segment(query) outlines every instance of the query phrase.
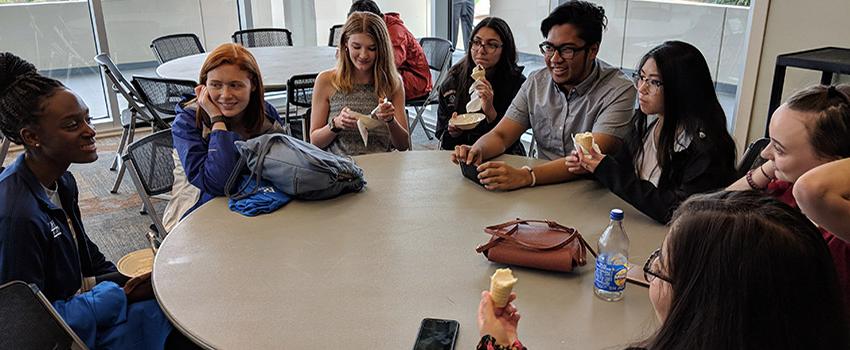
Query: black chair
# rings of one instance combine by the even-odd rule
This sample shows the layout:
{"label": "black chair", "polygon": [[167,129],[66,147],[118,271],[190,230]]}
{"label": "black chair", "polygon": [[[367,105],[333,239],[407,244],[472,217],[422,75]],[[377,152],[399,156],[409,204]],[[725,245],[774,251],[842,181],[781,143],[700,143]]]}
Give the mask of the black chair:
{"label": "black chair", "polygon": [[87,349],[85,345],[73,331],[58,314],[46,298],[35,285],[19,281],[13,281],[0,286],[0,340],[0,349]]}
{"label": "black chair", "polygon": [[8,151],[10,147],[10,139],[6,137],[1,133],[0,134],[0,170],[1,172],[4,168],[2,165],[8,153]]}
{"label": "black chair", "polygon": [[130,173],[137,191],[144,205],[145,210],[150,217],[157,232],[157,236],[161,240],[167,233],[162,221],[162,218],[150,201],[152,196],[168,193],[171,191],[174,180],[173,172],[175,167],[172,154],[173,148],[173,138],[170,130],[161,130],[146,136],[131,144],[123,158],[124,163],[130,168]]}
{"label": "black chair", "polygon": [[289,30],[280,28],[259,28],[255,29],[252,29],[236,31],[232,36],[233,42],[243,45],[245,47],[263,47],[286,46],[291,46],[293,45],[291,32]]}
{"label": "black chair", "polygon": [[150,47],[158,61],[161,64],[172,60],[178,58],[206,52],[205,51],[197,35],[190,33],[184,34],[176,34],[164,36],[155,39],[151,42]]}
{"label": "black chair", "polygon": [[[287,82],[287,101],[285,117],[285,123],[289,128],[292,135],[293,121],[300,121],[302,140],[309,142],[310,109],[312,101],[313,88],[318,74],[304,74],[290,77]],[[299,113],[299,108],[306,108],[306,111]]]}
{"label": "black chair", "polygon": [[337,47],[340,45],[343,25],[339,24],[335,25],[333,25],[330,29],[330,34],[328,44],[328,46],[333,47]]}
{"label": "black chair", "polygon": [[451,56],[454,50],[453,46],[450,41],[441,38],[429,37],[423,37],[419,41],[424,51],[433,79],[433,87],[431,92],[425,96],[406,101],[406,106],[414,108],[416,112],[414,120],[409,129],[411,134],[418,123],[421,123],[424,131],[429,140],[433,139],[432,133],[434,133],[425,126],[422,115],[428,105],[438,104],[437,98],[439,87],[444,79],[446,73],[451,65]]}
{"label": "black chair", "polygon": [[111,59],[108,54],[100,54],[95,57],[95,60],[112,83],[113,89],[125,98],[128,103],[128,107],[121,111],[120,118],[123,129],[121,140],[110,170],[114,171],[117,169],[119,172],[111,192],[116,194],[122,181],[125,169],[122,164],[121,159],[126,145],[132,143],[136,128],[150,125],[156,130],[165,129],[169,128],[169,124],[159,118],[157,114],[147,109],[143,100],[138,92],[124,77]]}
{"label": "black chair", "polygon": [[769,138],[763,138],[756,140],[749,145],[745,151],[737,167],[737,171],[736,178],[740,178],[746,175],[746,173],[754,167],[762,164],[766,161],[760,155],[761,151],[769,144],[770,140]]}
{"label": "black chair", "polygon": [[133,76],[132,83],[139,93],[142,100],[148,109],[158,114],[163,121],[170,124],[176,115],[175,106],[185,98],[194,95],[194,89],[197,83],[190,80],[183,80],[138,76]]}

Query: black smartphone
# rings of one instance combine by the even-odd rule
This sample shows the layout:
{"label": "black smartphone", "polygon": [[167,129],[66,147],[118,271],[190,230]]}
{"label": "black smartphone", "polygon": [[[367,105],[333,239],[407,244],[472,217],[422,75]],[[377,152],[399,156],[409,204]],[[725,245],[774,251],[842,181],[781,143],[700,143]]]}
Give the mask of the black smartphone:
{"label": "black smartphone", "polygon": [[479,172],[476,165],[472,164],[467,164],[461,161],[460,166],[463,176],[476,183],[482,186],[485,186],[480,181],[478,177]]}
{"label": "black smartphone", "polygon": [[422,320],[413,350],[454,350],[460,323],[454,320],[426,318]]}

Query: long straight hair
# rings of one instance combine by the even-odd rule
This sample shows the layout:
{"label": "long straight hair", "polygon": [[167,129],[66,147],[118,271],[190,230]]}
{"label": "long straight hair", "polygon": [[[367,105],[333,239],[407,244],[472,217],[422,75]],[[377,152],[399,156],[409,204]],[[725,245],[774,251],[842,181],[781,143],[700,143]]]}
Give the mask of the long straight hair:
{"label": "long straight hair", "polygon": [[[514,37],[509,26],[503,19],[496,17],[488,17],[481,20],[475,27],[470,36],[472,38],[483,28],[489,28],[495,31],[499,37],[502,43],[501,54],[499,60],[492,69],[492,73],[488,70],[488,76],[492,77],[494,86],[499,86],[501,83],[510,79],[516,79],[521,70],[517,64],[517,52]],[[452,67],[449,72],[449,76],[455,76],[459,81],[457,86],[465,88],[471,86],[474,81],[471,76],[472,70],[476,65],[473,59],[471,48],[468,48],[463,60]],[[465,107],[470,98],[469,94],[465,93],[457,93],[456,112],[460,113],[466,113]],[[499,93],[507,93],[507,91],[494,91],[494,100],[500,101]]]}
{"label": "long straight hair", "polygon": [[[711,152],[719,154],[721,158],[728,160],[730,166],[734,165],[736,153],[734,142],[726,128],[726,116],[718,100],[706,60],[698,49],[690,44],[679,41],[667,41],[649,51],[640,61],[637,70],[641,69],[649,58],[654,59],[663,80],[662,92],[664,100],[664,121],[660,131],[656,155],[657,163],[662,172],[662,178],[669,173],[669,168],[680,131],[694,140],[702,133],[711,140],[712,148]],[[644,141],[650,131],[647,121],[648,116],[638,108],[633,119],[636,130],[637,141],[633,160],[636,165],[641,164],[644,152]]]}
{"label": "long straight hair", "polygon": [[672,292],[669,313],[657,333],[643,345],[648,349],[848,349],[848,325],[843,306],[835,268],[826,244],[817,228],[799,211],[771,197],[755,191],[739,191],[697,195],[684,202],[676,211],[668,238],[666,255],[662,261],[669,277]]}
{"label": "long straight hair", "polygon": [[[249,51],[240,44],[230,43],[226,43],[218,46],[209,54],[201,68],[199,79],[199,83],[205,85],[210,71],[220,66],[227,64],[235,65],[249,74],[253,90],[250,95],[250,99],[242,118],[243,124],[250,133],[257,133],[261,128],[266,118],[264,102],[264,90],[263,83],[259,68],[255,58]],[[210,125],[209,115],[203,109],[199,107],[196,113],[196,127],[201,128],[205,125]],[[187,102],[187,105],[196,102],[197,98]]]}
{"label": "long straight hair", "polygon": [[355,34],[366,34],[374,40],[376,47],[376,58],[373,64],[372,71],[375,93],[378,98],[389,98],[401,87],[400,77],[395,67],[393,50],[386,25],[381,17],[369,12],[353,12],[348,18],[343,27],[340,46],[343,51],[338,54],[337,65],[337,71],[332,83],[335,89],[344,93],[349,93],[353,90],[355,65],[351,60],[347,46],[350,37]]}

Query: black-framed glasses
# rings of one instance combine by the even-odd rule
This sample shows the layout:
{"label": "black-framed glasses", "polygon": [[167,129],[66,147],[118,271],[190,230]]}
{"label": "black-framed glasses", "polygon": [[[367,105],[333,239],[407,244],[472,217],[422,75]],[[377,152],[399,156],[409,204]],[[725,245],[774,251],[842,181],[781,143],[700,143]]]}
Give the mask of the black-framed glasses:
{"label": "black-framed glasses", "polygon": [[469,47],[473,50],[478,50],[483,48],[486,53],[490,53],[502,47],[504,45],[501,43],[493,42],[489,42],[485,43],[480,40],[475,39],[470,42]]}
{"label": "black-framed glasses", "polygon": [[644,76],[637,72],[632,73],[632,78],[634,82],[636,88],[640,88],[644,84],[649,84],[648,88],[651,93],[655,93],[663,87],[663,81]]}
{"label": "black-framed glasses", "polygon": [[539,46],[541,52],[546,58],[550,58],[554,56],[555,52],[559,54],[562,59],[569,60],[574,59],[576,52],[583,51],[589,48],[591,45],[586,45],[582,47],[569,46],[573,44],[565,44],[556,46],[552,44],[547,42],[542,42]]}
{"label": "black-framed glasses", "polygon": [[653,267],[657,266],[656,262],[660,256],[661,250],[660,248],[654,251],[647,259],[643,268],[645,278],[648,282],[652,282],[656,278],[658,278],[669,283],[672,283],[670,278],[662,275],[656,271],[652,271]]}

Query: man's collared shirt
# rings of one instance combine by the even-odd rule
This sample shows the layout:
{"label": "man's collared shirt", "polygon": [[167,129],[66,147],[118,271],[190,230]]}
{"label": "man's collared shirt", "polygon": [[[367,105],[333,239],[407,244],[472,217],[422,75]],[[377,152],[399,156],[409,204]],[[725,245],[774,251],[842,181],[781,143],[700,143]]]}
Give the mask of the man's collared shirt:
{"label": "man's collared shirt", "polygon": [[552,79],[547,67],[533,72],[521,88],[506,113],[506,117],[533,131],[538,150],[537,157],[543,159],[550,160],[566,157],[574,148],[571,135],[587,131],[612,135],[622,140],[633,130],[630,121],[634,112],[636,93],[633,83],[618,69],[596,60],[588,77],[570,91],[564,93]]}

